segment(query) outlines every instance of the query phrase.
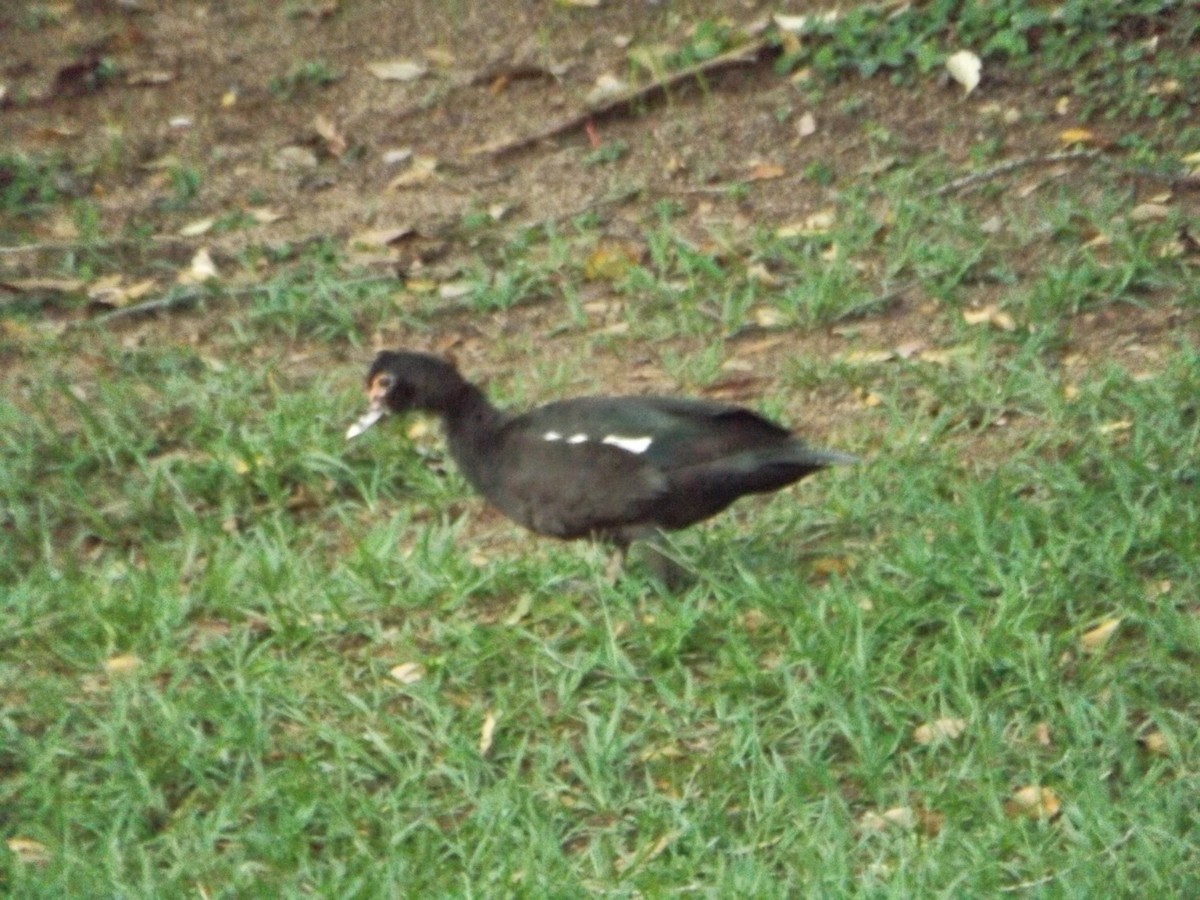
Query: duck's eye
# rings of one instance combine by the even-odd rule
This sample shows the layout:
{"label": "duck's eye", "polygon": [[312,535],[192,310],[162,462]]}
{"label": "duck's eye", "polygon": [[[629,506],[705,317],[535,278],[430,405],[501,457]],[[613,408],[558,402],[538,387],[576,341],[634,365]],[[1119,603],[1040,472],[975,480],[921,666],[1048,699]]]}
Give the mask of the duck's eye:
{"label": "duck's eye", "polygon": [[375,380],[375,387],[379,390],[386,392],[394,385],[394,377],[385,373],[377,376]]}

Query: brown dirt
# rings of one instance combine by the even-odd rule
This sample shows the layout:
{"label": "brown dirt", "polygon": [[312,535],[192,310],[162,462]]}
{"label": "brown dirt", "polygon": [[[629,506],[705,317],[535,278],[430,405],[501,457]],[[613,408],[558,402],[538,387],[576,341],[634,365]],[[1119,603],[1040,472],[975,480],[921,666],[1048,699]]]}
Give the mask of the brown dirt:
{"label": "brown dirt", "polygon": [[[341,241],[367,228],[407,226],[432,239],[467,212],[510,206],[510,227],[568,216],[627,188],[639,189],[629,200],[601,206],[605,232],[620,238],[653,216],[654,203],[670,198],[683,206],[682,236],[706,243],[716,229],[794,222],[829,204],[839,183],[861,176],[873,162],[864,122],[891,131],[899,155],[941,152],[949,162],[969,168],[968,148],[984,136],[1002,137],[1007,155],[1052,152],[1064,121],[1051,113],[1058,95],[1052,86],[990,85],[985,99],[962,100],[955,85],[931,81],[924,92],[894,88],[883,78],[845,81],[827,91],[819,109],[806,110],[802,93],[763,64],[728,71],[575,133],[496,160],[476,149],[529,132],[580,108],[599,75],[627,76],[626,44],[685,43],[691,23],[725,14],[749,23],[775,9],[768,3],[608,3],[589,11],[547,2],[488,4],[351,0],[267,4],[82,1],[43,5],[58,21],[27,29],[20,11],[0,12],[0,82],[12,102],[0,111],[4,150],[61,152],[87,173],[76,186],[100,205],[105,235],[135,224],[169,237],[194,220],[264,206],[284,213],[282,220],[255,228],[163,243],[160,259],[185,260],[202,244],[221,259],[248,242],[270,245],[326,237]],[[919,297],[907,297],[847,330],[789,331],[784,342],[729,341],[727,350],[751,395],[787,355],[836,356],[849,350],[939,340]],[[536,305],[489,317],[444,317],[420,342],[455,347],[475,375],[499,375],[512,363],[491,350],[497,337],[553,334],[557,311]],[[631,362],[624,348],[580,342],[578,333],[536,341],[544,359],[587,357],[586,380],[623,390],[672,389],[656,345]],[[1151,341],[1129,341],[1126,313],[1080,317],[1072,341],[1085,349],[1171,343],[1179,312],[1149,310],[1135,314]],[[144,341],[159,333],[170,340],[203,342],[211,312],[119,326]],[[839,422],[861,407],[856,398],[811,391],[795,400],[808,420]],[[387,163],[385,153],[403,148],[438,161],[434,177],[412,188],[387,189],[404,167]],[[183,211],[163,208],[173,189],[162,165],[173,160],[200,173],[200,196]],[[289,99],[271,86],[299,65],[318,61],[339,77],[328,87],[300,86]],[[366,65],[396,57],[429,62],[429,74],[411,83],[380,81]],[[741,198],[712,188],[744,180],[758,161],[781,165],[783,177],[754,183]],[[611,166],[584,166],[591,140],[628,142],[629,153]],[[1047,113],[1014,129],[981,112],[985,104]],[[85,89],[81,76],[101,57],[112,61],[118,74],[98,90]],[[62,213],[38,222],[40,240],[70,241],[71,225]],[[290,147],[306,148],[317,158],[315,168],[278,162],[279,152]],[[348,143],[340,155],[314,124],[319,116],[332,124]],[[833,188],[801,177],[813,161],[833,168]],[[327,354],[296,346],[297,368],[326,365]],[[11,275],[40,275],[31,255],[5,262]],[[805,110],[817,115],[817,133],[801,139],[796,122]],[[1090,189],[1085,168],[1069,168],[1059,175],[1082,190]],[[374,344],[409,340],[399,329],[368,337]],[[682,350],[703,346],[696,338],[671,342]],[[451,246],[443,251],[466,260],[471,248]],[[977,303],[996,289],[980,286]]]}

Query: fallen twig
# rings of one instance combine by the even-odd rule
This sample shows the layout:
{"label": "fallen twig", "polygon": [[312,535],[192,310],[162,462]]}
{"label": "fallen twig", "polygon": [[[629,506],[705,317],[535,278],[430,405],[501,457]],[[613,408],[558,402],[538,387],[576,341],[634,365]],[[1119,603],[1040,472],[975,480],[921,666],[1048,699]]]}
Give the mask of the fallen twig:
{"label": "fallen twig", "polygon": [[181,236],[163,235],[155,235],[148,238],[114,238],[34,243],[9,246],[0,246],[0,254],[6,255],[11,254],[57,251],[74,251],[140,245],[147,242],[193,246],[198,243],[198,239]]}
{"label": "fallen twig", "polygon": [[[216,300],[243,297],[275,289],[277,284],[254,284],[207,293],[201,287],[193,287],[137,304],[112,310],[90,318],[71,323],[70,327],[77,328],[93,325],[106,325],[125,319],[142,317],[162,312],[183,309],[193,306],[206,297]],[[343,286],[355,286],[363,284],[396,280],[395,275],[371,276],[344,282]]]}
{"label": "fallen twig", "polygon": [[[121,319],[141,317],[164,311],[188,308],[194,305],[203,298],[204,292],[198,288],[195,288],[125,307],[121,307],[79,322],[75,325],[97,324],[104,325]],[[229,294],[250,294],[255,288],[245,288]]]}
{"label": "fallen twig", "polygon": [[1096,158],[1103,152],[1098,149],[1080,149],[1063,151],[1041,155],[1031,155],[1006,161],[989,169],[963,176],[945,184],[931,192],[929,196],[937,197],[978,185],[1021,168],[1029,166]]}
{"label": "fallen twig", "polygon": [[[1059,879],[1084,863],[1083,859],[1073,865],[1037,878],[998,888],[998,892],[1007,893],[1030,890]],[[1136,832],[1137,828],[1131,828],[1107,847],[1102,848],[1091,855],[1087,860],[1095,860],[1105,854],[1113,852],[1131,839]]]}
{"label": "fallen twig", "polygon": [[528,135],[479,148],[476,153],[499,157],[519,151],[537,143],[583,127],[588,121],[607,117],[630,107],[635,103],[658,95],[681,82],[732,67],[756,64],[774,49],[771,38],[761,37],[750,43],[710,59],[671,73],[638,87],[630,88]]}

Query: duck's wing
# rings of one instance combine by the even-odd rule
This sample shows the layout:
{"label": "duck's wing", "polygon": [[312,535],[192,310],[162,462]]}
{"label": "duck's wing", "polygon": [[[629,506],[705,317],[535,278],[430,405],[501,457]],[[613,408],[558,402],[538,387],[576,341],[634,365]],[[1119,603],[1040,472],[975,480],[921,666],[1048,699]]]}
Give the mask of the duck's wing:
{"label": "duck's wing", "polygon": [[547,438],[544,433],[510,428],[501,436],[489,478],[477,486],[494,506],[518,523],[539,533],[562,538],[611,536],[654,521],[656,507],[663,501],[670,484],[664,473],[642,455],[610,443],[573,439],[578,433]]}
{"label": "duck's wing", "polygon": [[561,435],[565,438],[611,444],[634,452],[664,471],[711,462],[752,449],[795,443],[789,430],[745,408],[708,400],[653,396],[583,398],[553,403],[520,417],[523,427],[531,433]]}

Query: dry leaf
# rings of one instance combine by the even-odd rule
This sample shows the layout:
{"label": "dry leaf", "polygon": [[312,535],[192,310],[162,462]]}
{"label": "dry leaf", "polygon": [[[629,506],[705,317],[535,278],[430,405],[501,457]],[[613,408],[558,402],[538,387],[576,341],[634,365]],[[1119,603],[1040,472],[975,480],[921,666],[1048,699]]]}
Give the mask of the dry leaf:
{"label": "dry leaf", "polygon": [[392,179],[387,186],[389,190],[397,190],[421,185],[427,183],[433,178],[438,163],[436,158],[425,156],[415,156],[409,168]]}
{"label": "dry leaf", "polygon": [[628,84],[611,73],[605,73],[598,77],[594,85],[585,98],[585,104],[590,107],[599,105],[625,92],[628,88]]}
{"label": "dry leaf", "polygon": [[817,125],[814,115],[810,112],[805,112],[799,118],[796,125],[796,130],[799,137],[804,138],[813,135],[817,129]]}
{"label": "dry leaf", "polygon": [[370,229],[358,233],[351,238],[349,242],[352,247],[382,248],[394,245],[415,234],[415,230],[410,226],[396,226],[392,227]]}
{"label": "dry leaf", "polygon": [[88,288],[88,296],[92,302],[119,308],[124,306],[143,297],[156,288],[156,282],[152,279],[146,279],[131,285],[123,285],[121,276],[115,275],[102,278]]}
{"label": "dry leaf", "polygon": [[136,655],[130,654],[122,654],[111,657],[105,661],[104,666],[105,670],[110,674],[125,674],[133,671],[141,665],[141,661]]}
{"label": "dry leaf", "polygon": [[268,207],[249,208],[248,212],[253,219],[259,224],[271,224],[284,218],[286,214]]}
{"label": "dry leaf", "polygon": [[750,609],[741,616],[741,624],[749,633],[756,633],[761,630],[763,626],[769,622],[768,618],[761,610],[755,609]]}
{"label": "dry leaf", "polygon": [[1040,746],[1050,746],[1052,742],[1051,737],[1050,728],[1047,722],[1038,722],[1034,729],[1034,739]]}
{"label": "dry leaf", "polygon": [[841,13],[837,10],[831,10],[808,15],[790,15],[777,13],[772,15],[772,19],[777,27],[781,30],[793,34],[800,34],[809,24],[831,24],[839,19]]}
{"label": "dry leaf", "polygon": [[260,455],[256,455],[251,459],[247,459],[241,456],[232,457],[228,460],[228,464],[233,472],[239,476],[243,476],[248,474],[263,463],[265,459]]}
{"label": "dry leaf", "polygon": [[884,831],[891,827],[910,829],[916,824],[916,817],[912,809],[908,807],[893,807],[881,813],[867,811],[860,819],[860,825],[865,831],[878,832]]}
{"label": "dry leaf", "polygon": [[1099,433],[1104,434],[1108,434],[1126,431],[1130,430],[1134,423],[1130,420],[1118,420],[1102,424],[1098,428]]}
{"label": "dry leaf", "polygon": [[756,325],[761,328],[775,328],[788,324],[788,318],[786,314],[779,310],[773,307],[765,306],[759,306],[754,308],[751,313]]}
{"label": "dry leaf", "polygon": [[481,756],[486,756],[492,747],[497,718],[493,711],[489,710],[486,714],[481,729],[479,744],[479,752]]}
{"label": "dry leaf", "polygon": [[785,338],[774,336],[740,343],[739,348],[739,352],[752,356],[761,354],[785,343]]}
{"label": "dry leaf", "polygon": [[397,165],[408,162],[413,158],[413,150],[410,148],[394,148],[384,152],[381,158],[384,164],[391,166]]}
{"label": "dry leaf", "polygon": [[873,366],[881,362],[885,362],[896,358],[895,350],[851,350],[851,352],[840,355],[837,361],[844,362],[848,366]]}
{"label": "dry leaf", "polygon": [[918,807],[915,811],[917,819],[917,824],[923,834],[930,837],[936,837],[943,829],[945,822],[945,814],[937,810],[923,807]]}
{"label": "dry leaf", "polygon": [[800,236],[811,236],[823,234],[829,231],[836,222],[836,209],[828,207],[817,211],[800,221],[787,224],[779,227],[776,232],[776,236],[783,239]]}
{"label": "dry leaf", "polygon": [[402,684],[409,685],[420,681],[426,675],[426,669],[422,664],[415,662],[407,662],[398,665],[389,670],[389,675],[395,680]]}
{"label": "dry leaf", "polygon": [[616,861],[615,867],[619,873],[624,873],[632,867],[645,865],[659,856],[683,833],[680,829],[662,834],[648,850],[640,850],[633,852],[621,854]]}
{"label": "dry leaf", "polygon": [[990,320],[990,316],[995,309],[994,305],[977,310],[964,310],[962,314],[965,324],[972,325],[986,323]]}
{"label": "dry leaf", "polygon": [[1081,143],[1089,143],[1093,141],[1095,136],[1090,130],[1082,128],[1069,128],[1060,132],[1059,137],[1060,142],[1066,145]]}
{"label": "dry leaf", "polygon": [[1154,730],[1146,734],[1140,739],[1140,743],[1147,752],[1156,755],[1167,755],[1168,751],[1168,747],[1165,735],[1160,730]]}
{"label": "dry leaf", "polygon": [[13,837],[6,840],[6,845],[9,850],[16,858],[19,863],[26,865],[43,865],[50,861],[50,854],[48,848],[40,842],[31,839],[18,837]]}
{"label": "dry leaf", "polygon": [[659,760],[674,760],[684,758],[686,754],[677,744],[667,744],[648,748],[639,754],[640,761],[645,762],[649,762]]}
{"label": "dry leaf", "polygon": [[294,145],[290,145],[281,148],[272,155],[271,166],[274,171],[285,172],[296,170],[307,170],[316,168],[318,164],[317,157],[312,151],[305,147]]}
{"label": "dry leaf", "polygon": [[218,274],[215,264],[207,248],[201,248],[195,254],[188,269],[180,272],[177,279],[180,283],[189,284],[198,284],[216,278]]}
{"label": "dry leaf", "polygon": [[748,279],[755,281],[768,286],[775,287],[779,286],[782,282],[761,262],[755,262],[747,266],[745,273]]}
{"label": "dry leaf", "polygon": [[1032,819],[1053,819],[1061,810],[1061,802],[1052,788],[1035,785],[1029,785],[1016,790],[1004,805],[1005,812],[1011,817],[1020,817]]}
{"label": "dry leaf", "polygon": [[324,141],[327,149],[332,156],[339,158],[343,155],[348,147],[348,143],[344,135],[332,121],[319,113],[314,119],[313,124],[314,130]]}
{"label": "dry leaf", "polygon": [[836,575],[843,575],[853,567],[854,559],[849,556],[827,556],[814,559],[811,565],[811,570],[814,575],[820,577],[828,577]]}
{"label": "dry leaf", "polygon": [[475,288],[475,284],[469,281],[443,282],[438,288],[437,293],[440,299],[452,301],[461,299],[471,294]]}
{"label": "dry leaf", "polygon": [[947,348],[923,350],[916,357],[921,361],[944,366],[948,366],[960,360],[967,358],[971,353],[971,348],[963,346]]}
{"label": "dry leaf", "polygon": [[[891,155],[884,155],[886,156],[877,157],[866,163],[858,170],[860,174],[871,176],[881,174],[893,168],[897,163],[896,157]],[[892,220],[889,218],[888,223]]]}
{"label": "dry leaf", "polygon": [[610,281],[618,279],[628,272],[631,267],[639,263],[641,258],[641,249],[638,245],[628,242],[606,240],[599,243],[595,249],[589,254],[584,263],[583,272],[585,279],[590,281],[603,280]]}
{"label": "dry leaf", "polygon": [[185,237],[194,237],[202,235],[209,231],[215,223],[215,219],[211,218],[208,218],[194,221],[180,228],[178,234]]}
{"label": "dry leaf", "polygon": [[1157,257],[1163,259],[1178,259],[1186,256],[1200,254],[1200,244],[1189,233],[1185,225],[1174,238],[1160,245],[1157,250]]}
{"label": "dry leaf", "polygon": [[440,47],[425,48],[422,53],[431,63],[442,68],[449,68],[455,64],[456,60],[454,53],[447,49]]}
{"label": "dry leaf", "polygon": [[955,53],[947,59],[945,65],[948,72],[952,78],[964,87],[966,94],[970,94],[979,84],[982,67],[981,59],[973,52],[966,49]]}
{"label": "dry leaf", "polygon": [[1020,199],[1025,199],[1041,188],[1045,182],[1041,180],[1031,180],[1019,186],[1015,191],[1015,195]]}
{"label": "dry leaf", "polygon": [[956,739],[964,733],[967,724],[965,720],[960,718],[941,718],[932,722],[917,726],[913,731],[913,738],[918,744],[928,745]]}
{"label": "dry leaf", "polygon": [[758,162],[752,166],[748,175],[748,181],[772,180],[782,177],[786,174],[786,169],[782,166],[774,163],[766,162]]}
{"label": "dry leaf", "polygon": [[786,32],[793,34],[797,34],[801,33],[809,21],[809,17],[805,15],[789,15],[777,13],[772,16],[773,21],[780,30]]}
{"label": "dry leaf", "polygon": [[371,63],[367,64],[367,69],[379,80],[408,82],[416,80],[426,74],[428,68],[425,64],[411,60],[403,59],[394,60]]}
{"label": "dry leaf", "polygon": [[18,279],[2,278],[0,282],[0,286],[16,293],[75,293],[81,291],[85,285],[83,281],[77,279],[57,278],[30,278]]}
{"label": "dry leaf", "polygon": [[130,73],[126,78],[126,84],[130,86],[151,86],[165,84],[174,80],[174,74],[168,71],[162,70],[149,70],[147,71],[139,71]]}
{"label": "dry leaf", "polygon": [[511,627],[516,625],[527,616],[531,609],[533,602],[533,595],[527,592],[521,594],[512,612],[503,620],[503,624]]}
{"label": "dry leaf", "polygon": [[988,324],[1005,331],[1011,332],[1016,330],[1016,323],[1008,313],[998,309],[995,305],[990,305],[974,310],[963,310],[963,316],[964,322],[969,325]]}
{"label": "dry leaf", "polygon": [[1086,653],[1093,653],[1103,649],[1115,632],[1121,622],[1121,618],[1109,618],[1094,628],[1084,633],[1079,640],[1080,649]]}
{"label": "dry leaf", "polygon": [[1160,203],[1148,202],[1136,205],[1129,213],[1128,217],[1131,222],[1164,221],[1170,214],[1170,208]]}
{"label": "dry leaf", "polygon": [[855,388],[855,394],[861,406],[865,408],[875,408],[881,406],[883,402],[883,398],[878,394],[861,388]]}

